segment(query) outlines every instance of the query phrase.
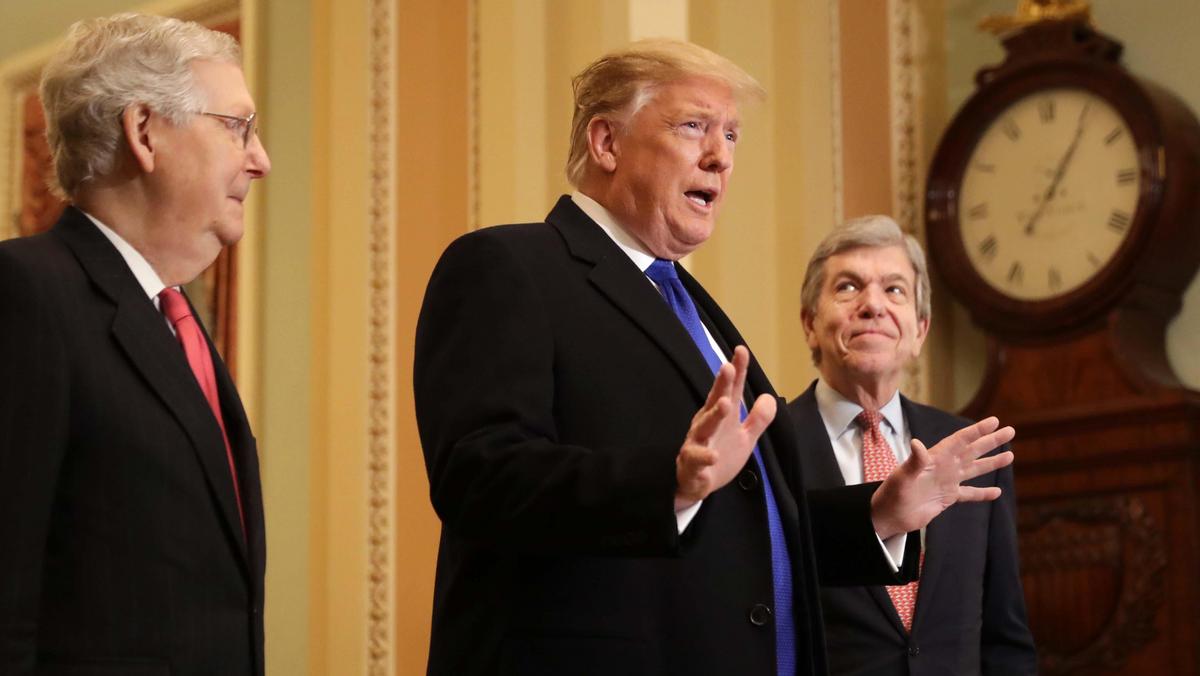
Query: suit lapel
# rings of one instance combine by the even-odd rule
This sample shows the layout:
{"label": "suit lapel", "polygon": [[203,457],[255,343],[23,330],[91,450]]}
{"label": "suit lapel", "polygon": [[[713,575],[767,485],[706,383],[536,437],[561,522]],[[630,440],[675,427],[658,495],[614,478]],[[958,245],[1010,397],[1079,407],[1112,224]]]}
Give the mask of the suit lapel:
{"label": "suit lapel", "polygon": [[[941,545],[945,540],[944,531],[945,519],[935,518],[926,526],[924,542],[924,559],[921,570],[917,604],[914,614],[914,628],[920,619],[922,606],[930,604],[929,596],[936,587],[936,582],[944,569],[945,554]],[[910,400],[901,395],[902,409],[908,424],[910,436],[919,439],[928,449],[937,444],[945,435],[934,429],[930,429],[929,421]]]}
{"label": "suit lapel", "polygon": [[794,419],[794,423],[804,436],[799,440],[804,449],[803,457],[807,462],[804,468],[810,488],[822,488],[845,487],[845,481],[835,457],[831,443],[826,432],[825,424],[820,414],[815,395],[815,380],[790,409]]}
{"label": "suit lapel", "polygon": [[684,327],[663,298],[645,276],[608,236],[567,196],[562,196],[546,220],[559,231],[572,255],[592,266],[588,276],[590,283],[645,333],[679,369],[701,402],[705,399],[713,381],[713,374]]}
{"label": "suit lapel", "polygon": [[[815,396],[816,382],[814,382],[791,409],[796,418],[796,423],[806,430],[811,430],[802,442],[809,445],[805,457],[811,460],[806,469],[814,472],[816,476],[813,487],[819,486],[823,488],[845,486],[845,480],[837,463]],[[903,636],[906,632],[893,603],[884,585],[868,585],[863,588],[872,599],[897,632]]]}
{"label": "suit lapel", "polygon": [[111,329],[113,336],[133,365],[179,423],[192,444],[216,502],[227,532],[243,563],[247,565],[247,554],[221,432],[188,365],[182,350],[168,329],[161,313],[157,311],[118,252],[84,215],[69,207],[54,231],[71,248],[85,272],[117,308]]}

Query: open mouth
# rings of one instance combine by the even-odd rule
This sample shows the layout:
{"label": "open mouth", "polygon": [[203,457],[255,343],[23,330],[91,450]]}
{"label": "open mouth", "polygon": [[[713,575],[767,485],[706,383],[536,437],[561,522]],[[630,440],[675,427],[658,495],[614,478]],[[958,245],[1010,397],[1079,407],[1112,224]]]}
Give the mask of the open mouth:
{"label": "open mouth", "polygon": [[690,190],[684,193],[686,197],[698,206],[706,208],[710,206],[715,199],[716,195],[715,191],[703,190]]}

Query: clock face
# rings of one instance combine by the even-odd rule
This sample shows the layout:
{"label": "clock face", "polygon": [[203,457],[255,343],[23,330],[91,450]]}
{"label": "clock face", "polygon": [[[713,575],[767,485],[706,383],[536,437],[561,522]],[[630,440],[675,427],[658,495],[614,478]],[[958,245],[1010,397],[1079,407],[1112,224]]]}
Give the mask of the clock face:
{"label": "clock face", "polygon": [[970,264],[989,285],[1004,295],[1023,301],[1040,301],[1073,291],[1098,274],[1115,255],[1129,233],[1137,206],[1141,177],[1136,146],[1128,124],[1112,106],[1102,98],[1082,88],[1056,88],[1037,91],[1016,101],[993,120],[974,148],[964,172],[958,202],[958,224]]}

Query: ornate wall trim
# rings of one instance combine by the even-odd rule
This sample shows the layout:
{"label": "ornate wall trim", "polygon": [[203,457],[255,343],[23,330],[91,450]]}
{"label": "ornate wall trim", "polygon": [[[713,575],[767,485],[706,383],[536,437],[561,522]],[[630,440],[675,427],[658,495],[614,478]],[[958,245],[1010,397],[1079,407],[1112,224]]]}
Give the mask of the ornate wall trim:
{"label": "ornate wall trim", "polygon": [[830,61],[829,69],[830,77],[831,148],[833,197],[832,202],[832,223],[840,223],[845,219],[844,196],[844,172],[842,82],[841,33],[840,23],[840,3],[836,0],[828,0],[829,11]]}
{"label": "ornate wall trim", "polygon": [[468,132],[468,185],[467,189],[468,203],[469,230],[473,231],[481,228],[480,202],[480,180],[480,79],[480,15],[479,0],[468,0],[468,82],[467,116]]}
{"label": "ornate wall trim", "polygon": [[[892,215],[902,229],[924,244],[924,225],[922,221],[923,168],[926,164],[920,130],[919,113],[924,93],[916,56],[919,25],[914,0],[888,0],[889,87],[891,131],[891,169]],[[923,357],[912,361],[907,367],[904,387],[907,396],[920,401],[926,401],[930,390],[927,363],[929,355],[928,350]]]}
{"label": "ornate wall trim", "polygon": [[394,517],[395,415],[394,367],[395,343],[394,318],[396,305],[393,254],[396,221],[395,190],[394,112],[396,108],[395,75],[395,28],[394,3],[389,0],[368,0],[369,20],[368,69],[368,162],[369,166],[368,241],[368,347],[367,562],[367,663],[369,676],[390,676],[395,673],[394,634]]}

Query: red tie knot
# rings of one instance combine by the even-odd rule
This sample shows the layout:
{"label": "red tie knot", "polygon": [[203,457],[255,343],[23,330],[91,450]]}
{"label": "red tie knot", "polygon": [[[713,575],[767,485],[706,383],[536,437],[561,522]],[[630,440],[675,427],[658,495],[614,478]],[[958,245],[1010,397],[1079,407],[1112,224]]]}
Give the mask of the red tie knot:
{"label": "red tie knot", "polygon": [[176,325],[181,320],[192,315],[189,305],[183,295],[177,290],[171,287],[166,287],[158,296],[163,314],[168,318],[172,325]]}
{"label": "red tie knot", "polygon": [[864,409],[855,419],[856,424],[863,430],[869,430],[878,426],[882,419],[881,413],[876,410],[870,410]]}

